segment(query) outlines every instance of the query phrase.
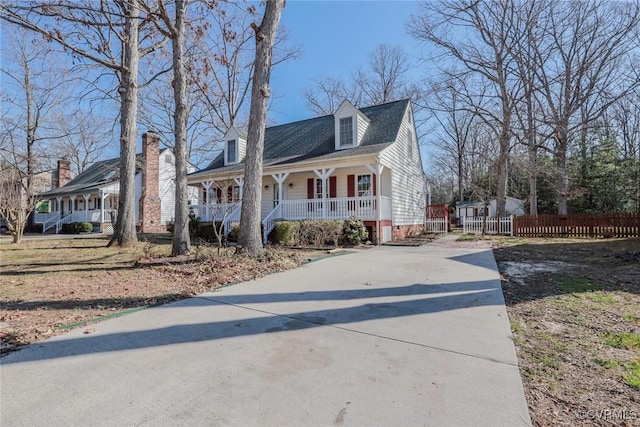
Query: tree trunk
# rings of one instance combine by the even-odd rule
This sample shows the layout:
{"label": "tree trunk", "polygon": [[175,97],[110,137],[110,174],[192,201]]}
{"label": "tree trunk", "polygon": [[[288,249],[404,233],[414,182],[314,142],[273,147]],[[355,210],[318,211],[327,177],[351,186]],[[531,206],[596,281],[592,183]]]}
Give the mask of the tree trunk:
{"label": "tree trunk", "polygon": [[125,22],[125,31],[127,36],[123,45],[123,67],[121,71],[119,92],[121,100],[120,112],[121,120],[120,156],[119,201],[117,219],[114,230],[114,234],[108,245],[117,244],[122,247],[131,246],[137,242],[135,214],[135,186],[137,127],[136,123],[137,117],[137,107],[138,89],[137,85],[139,54],[139,13],[138,0],[128,0],[129,5]]}
{"label": "tree trunk", "polygon": [[533,146],[530,142],[528,151],[529,167],[529,190],[530,198],[529,196],[530,207],[529,211],[530,215],[538,215],[538,209],[537,186],[537,149],[535,146],[535,140]]}
{"label": "tree trunk", "polygon": [[462,202],[464,199],[464,160],[463,158],[464,154],[462,151],[458,151],[457,155],[458,157],[457,161],[458,165],[457,164],[458,174],[458,201]]}
{"label": "tree trunk", "polygon": [[175,190],[175,207],[174,230],[172,246],[172,256],[184,255],[190,253],[190,243],[187,176],[187,125],[188,109],[186,101],[186,77],[184,63],[185,29],[185,16],[188,0],[176,0],[175,5],[176,18],[175,23],[175,32],[172,37],[173,59],[173,71],[174,75],[173,82],[175,108],[174,117],[175,127],[174,131],[175,141],[174,148],[176,173]]}
{"label": "tree trunk", "polygon": [[509,131],[508,127],[510,122],[510,115],[506,115],[503,125],[503,130],[500,136],[500,153],[498,157],[498,172],[496,194],[496,217],[499,218],[506,216],[506,199],[507,191],[508,169],[510,146]]}
{"label": "tree trunk", "polygon": [[567,126],[562,124],[556,128],[555,137],[556,141],[555,154],[556,159],[557,187],[558,213],[560,215],[567,215],[568,211],[567,205],[568,195],[568,178],[566,157],[567,153],[567,139],[568,135]]}
{"label": "tree trunk", "polygon": [[247,151],[245,159],[245,175],[240,232],[238,238],[238,252],[245,252],[254,258],[263,254],[261,230],[261,199],[264,139],[267,105],[270,94],[270,89],[269,85],[274,41],[282,10],[285,5],[285,0],[272,0],[266,2],[264,17],[259,27],[252,25],[256,33],[256,49],[248,133],[247,138]]}

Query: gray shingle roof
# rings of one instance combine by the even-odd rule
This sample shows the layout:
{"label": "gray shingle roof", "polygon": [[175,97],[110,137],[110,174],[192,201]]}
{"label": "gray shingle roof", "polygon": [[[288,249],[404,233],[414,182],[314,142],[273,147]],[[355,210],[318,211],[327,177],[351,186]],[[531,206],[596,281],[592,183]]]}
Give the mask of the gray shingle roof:
{"label": "gray shingle roof", "polygon": [[[119,181],[119,174],[120,158],[119,157],[93,163],[90,167],[62,187],[56,188],[44,193],[41,193],[40,196],[57,196],[84,193],[92,191],[113,183]],[[141,154],[136,154],[136,173],[140,170],[143,158]],[[162,153],[166,148],[159,151]]]}
{"label": "gray shingle roof", "polygon": [[[269,127],[265,130],[264,161],[263,166],[294,163],[306,160],[318,160],[342,158],[357,155],[378,153],[395,141],[409,100],[403,100],[359,109],[362,113],[370,119],[370,123],[364,135],[360,146],[350,149],[335,151],[335,138],[334,115],[329,115],[282,125]],[[240,172],[244,170],[244,162],[224,167],[224,153],[220,153],[207,167],[190,175],[200,175],[207,172],[224,173]]]}

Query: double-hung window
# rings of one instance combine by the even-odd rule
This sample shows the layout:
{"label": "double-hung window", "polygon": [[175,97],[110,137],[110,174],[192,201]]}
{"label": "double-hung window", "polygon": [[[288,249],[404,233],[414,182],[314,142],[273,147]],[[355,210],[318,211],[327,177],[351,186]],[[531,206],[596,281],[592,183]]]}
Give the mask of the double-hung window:
{"label": "double-hung window", "polygon": [[228,141],[227,142],[227,162],[225,163],[229,164],[236,163],[237,159],[237,141],[235,140],[230,140]]}
{"label": "double-hung window", "polygon": [[353,146],[353,117],[348,117],[346,118],[340,118],[339,122],[340,138],[340,146],[343,147]]}

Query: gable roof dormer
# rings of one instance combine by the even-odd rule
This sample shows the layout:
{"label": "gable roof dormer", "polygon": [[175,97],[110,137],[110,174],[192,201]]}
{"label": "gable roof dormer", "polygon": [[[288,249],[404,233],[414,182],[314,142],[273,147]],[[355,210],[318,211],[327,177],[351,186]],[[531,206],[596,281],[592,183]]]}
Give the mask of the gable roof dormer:
{"label": "gable roof dormer", "polygon": [[361,143],[364,135],[370,122],[369,118],[364,114],[350,102],[348,100],[344,100],[334,115],[335,121],[335,150],[340,150],[358,147]]}
{"label": "gable roof dormer", "polygon": [[246,153],[246,134],[244,131],[234,127],[231,127],[224,136],[225,145],[224,146],[224,165],[231,165],[239,163],[243,160]]}

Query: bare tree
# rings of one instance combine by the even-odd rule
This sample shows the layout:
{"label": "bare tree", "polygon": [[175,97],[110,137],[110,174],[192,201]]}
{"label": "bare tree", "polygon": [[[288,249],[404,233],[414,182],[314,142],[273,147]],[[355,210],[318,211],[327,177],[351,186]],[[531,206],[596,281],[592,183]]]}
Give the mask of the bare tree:
{"label": "bare tree", "polygon": [[47,169],[47,152],[49,148],[44,142],[51,142],[68,135],[67,130],[59,126],[51,117],[64,107],[66,95],[63,87],[55,81],[62,75],[71,78],[64,68],[50,65],[54,61],[52,52],[44,41],[33,38],[26,30],[19,29],[6,37],[9,39],[1,54],[6,60],[0,66],[0,75],[4,76],[5,83],[0,87],[0,102],[2,114],[0,125],[0,164],[2,164],[2,192],[0,212],[13,236],[15,243],[20,243],[26,222],[31,212],[35,209],[37,192],[46,190],[41,172]]}
{"label": "bare tree", "polygon": [[70,115],[59,116],[59,120],[63,136],[55,141],[53,145],[53,152],[48,155],[49,160],[54,160],[62,158],[68,159],[71,163],[73,173],[78,174],[84,172],[86,168],[103,156],[106,149],[113,144],[111,126],[104,118],[96,117],[79,111]]}
{"label": "bare tree", "polygon": [[271,0],[266,2],[264,15],[260,26],[251,24],[255,32],[256,48],[253,83],[251,97],[251,103],[247,141],[247,153],[245,159],[245,179],[241,212],[241,223],[238,241],[238,251],[246,253],[253,257],[259,257],[263,252],[261,233],[261,202],[262,170],[267,104],[272,91],[269,86],[272,62],[272,52],[282,11],[285,5],[285,0]]}
{"label": "bare tree", "polygon": [[344,81],[330,77],[313,80],[313,86],[308,88],[304,89],[303,94],[307,101],[308,108],[316,115],[330,115],[335,113],[345,99],[349,99],[355,106],[361,104],[361,93],[355,85],[347,85]]}
{"label": "bare tree", "polygon": [[[465,0],[444,0],[436,3],[427,2],[420,4],[420,10],[412,16],[409,25],[409,31],[416,38],[430,44],[436,48],[435,52],[429,59],[437,63],[454,63],[452,69],[441,69],[447,80],[458,80],[469,113],[473,114],[490,128],[499,145],[500,149],[497,161],[497,216],[505,215],[509,153],[511,149],[512,133],[511,126],[516,103],[520,95],[521,85],[519,80],[513,76],[514,62],[510,52],[515,39],[521,36],[514,25],[516,5],[508,0],[490,2]],[[467,40],[474,40],[478,43],[467,43]],[[443,57],[447,57],[450,61],[443,61]]]}
{"label": "bare tree", "polygon": [[541,26],[542,37],[533,41],[535,60],[534,67],[539,88],[537,96],[545,114],[544,121],[551,129],[554,141],[553,153],[555,157],[557,170],[558,214],[567,215],[567,203],[569,188],[567,168],[567,154],[573,135],[586,125],[600,117],[606,109],[635,87],[640,80],[637,72],[632,65],[632,53],[638,45],[638,24],[640,20],[640,4],[636,2],[602,2],[590,0],[577,2],[548,1],[537,18],[537,25]]}
{"label": "bare tree", "polygon": [[139,0],[118,0],[96,3],[89,0],[63,1],[53,4],[43,1],[35,2],[26,0],[7,4],[0,4],[0,19],[41,34],[51,41],[55,42],[62,46],[76,58],[87,59],[112,71],[117,79],[120,103],[120,184],[118,214],[113,236],[108,245],[128,246],[137,242],[135,223],[135,157],[137,134],[138,68],[139,58],[158,49],[165,41],[154,38],[151,32],[142,37],[146,45],[141,47],[140,24],[146,22],[140,13]]}

